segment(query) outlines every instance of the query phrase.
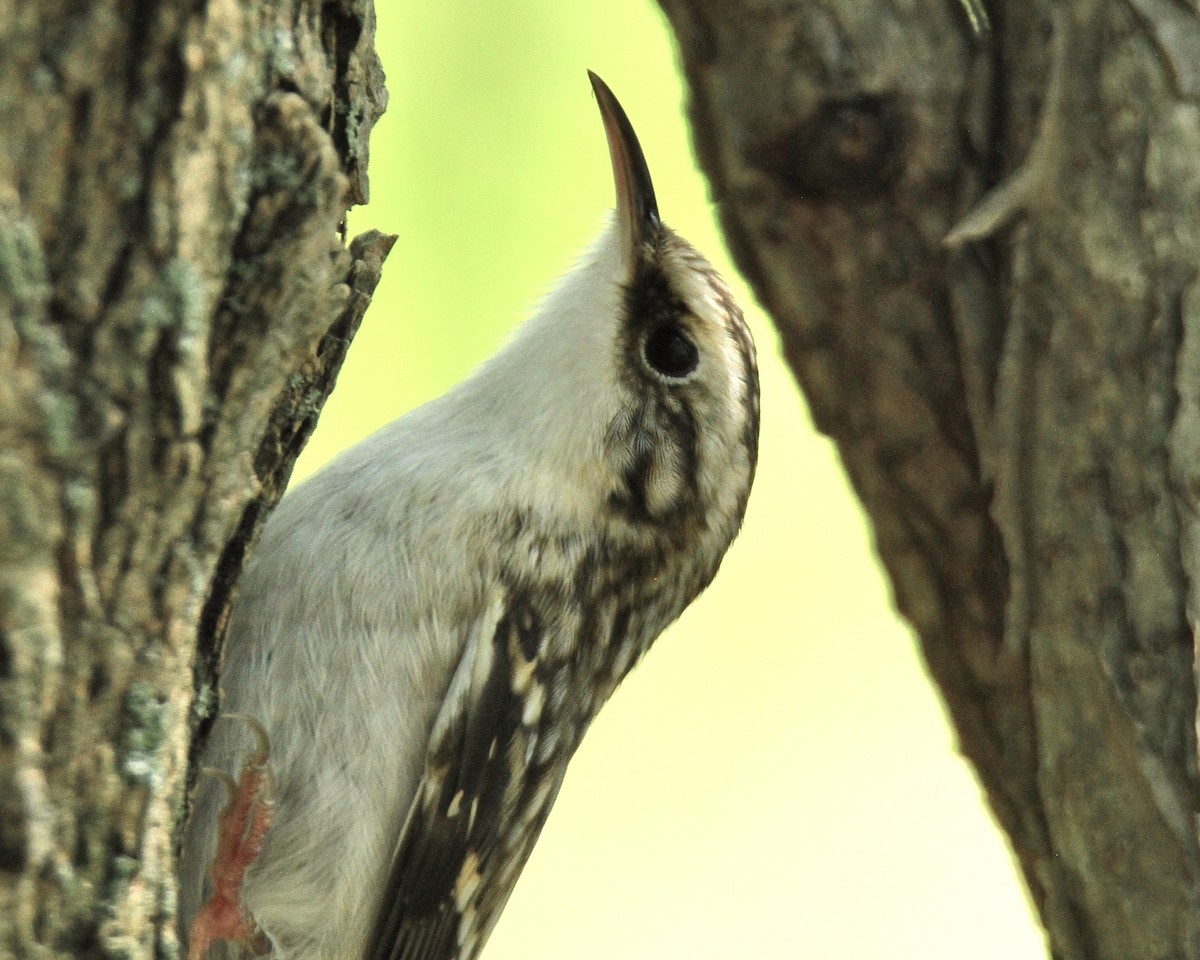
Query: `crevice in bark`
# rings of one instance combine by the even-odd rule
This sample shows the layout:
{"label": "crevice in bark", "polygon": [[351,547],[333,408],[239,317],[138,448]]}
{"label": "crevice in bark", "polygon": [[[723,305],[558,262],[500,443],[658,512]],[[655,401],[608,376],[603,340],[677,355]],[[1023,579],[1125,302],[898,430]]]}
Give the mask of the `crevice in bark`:
{"label": "crevice in bark", "polygon": [[[182,817],[193,700],[197,717],[215,707],[214,675],[227,600],[261,519],[279,497],[373,291],[391,240],[373,233],[344,248],[336,233],[349,205],[365,196],[366,139],[386,100],[372,44],[374,16],[368,0],[347,0],[338,7],[339,32],[326,36],[318,2],[169,5],[147,0],[124,7],[51,2],[22,5],[0,24],[0,317],[0,427],[0,916],[0,953],[22,955],[50,948],[94,955],[151,956],[177,952],[173,916],[173,831]],[[335,144],[319,118],[319,106],[338,100],[355,120]]]}

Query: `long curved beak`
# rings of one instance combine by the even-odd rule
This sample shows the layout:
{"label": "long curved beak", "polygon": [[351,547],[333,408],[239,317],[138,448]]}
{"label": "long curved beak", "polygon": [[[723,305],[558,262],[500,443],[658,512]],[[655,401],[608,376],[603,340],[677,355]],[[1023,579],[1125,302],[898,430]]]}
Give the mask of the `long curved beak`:
{"label": "long curved beak", "polygon": [[588,74],[598,103],[608,142],[616,190],[618,226],[623,260],[630,268],[635,264],[640,246],[661,226],[653,185],[640,143],[625,112],[610,89],[601,78],[589,69]]}

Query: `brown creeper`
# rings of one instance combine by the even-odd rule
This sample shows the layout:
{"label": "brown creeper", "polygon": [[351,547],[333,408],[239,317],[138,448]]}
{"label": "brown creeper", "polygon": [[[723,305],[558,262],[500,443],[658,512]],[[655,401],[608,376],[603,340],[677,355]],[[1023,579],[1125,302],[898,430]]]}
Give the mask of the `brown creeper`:
{"label": "brown creeper", "polygon": [[[729,290],[703,256],[661,223],[643,153],[626,115],[606,85],[592,74],[611,154],[617,194],[617,213],[596,243],[509,344],[466,381],[349,450],[285,497],[267,523],[232,612],[222,677],[223,711],[251,715],[269,734],[275,791],[273,820],[257,859],[235,884],[250,932],[276,956],[326,960],[471,960],[478,955],[534,844],[584,731],[616,686],[659,634],[711,581],[742,520],[755,468],[759,419],[757,374],[753,341]],[[218,783],[202,780],[186,839],[180,878],[184,929],[203,903],[223,797]],[[244,725],[218,722],[202,757],[206,765],[231,770],[249,750]]]}

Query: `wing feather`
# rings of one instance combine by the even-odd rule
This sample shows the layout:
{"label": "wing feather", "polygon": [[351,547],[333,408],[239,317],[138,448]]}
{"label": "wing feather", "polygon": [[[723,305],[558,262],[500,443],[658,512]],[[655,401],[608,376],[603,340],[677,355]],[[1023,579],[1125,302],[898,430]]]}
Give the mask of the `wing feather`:
{"label": "wing feather", "polygon": [[536,750],[546,699],[547,667],[542,656],[547,647],[541,618],[528,595],[511,597],[491,636],[476,635],[465,651],[431,735],[424,771],[396,848],[367,956],[371,960],[469,960],[477,954],[512,889],[552,804],[566,767],[560,752],[566,744],[547,752]]}

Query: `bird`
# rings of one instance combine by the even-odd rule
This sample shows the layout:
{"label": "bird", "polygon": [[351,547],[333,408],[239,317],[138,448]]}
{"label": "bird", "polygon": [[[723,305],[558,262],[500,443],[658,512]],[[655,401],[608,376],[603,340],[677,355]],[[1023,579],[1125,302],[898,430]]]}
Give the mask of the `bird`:
{"label": "bird", "polygon": [[[202,952],[325,960],[473,960],[479,955],[540,833],[577,746],[604,703],[661,632],[709,585],[743,521],[757,464],[760,391],[753,338],[728,286],[704,256],[662,222],[642,147],[622,106],[602,79],[589,71],[610,154],[617,204],[597,239],[505,345],[463,382],[377,431],[288,492],[266,522],[231,609],[220,677],[221,705],[199,762],[225,772],[245,761],[238,786],[228,777],[200,777],[182,843],[178,901],[182,937],[205,915]],[[231,908],[240,920],[211,924]]]}

